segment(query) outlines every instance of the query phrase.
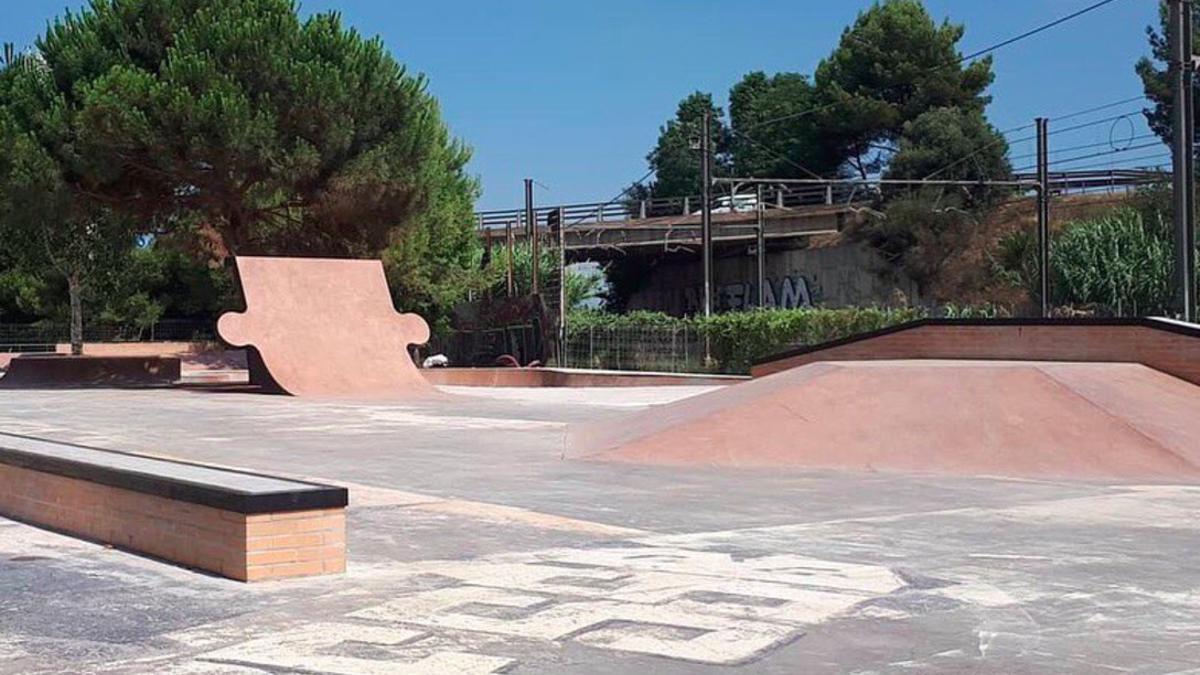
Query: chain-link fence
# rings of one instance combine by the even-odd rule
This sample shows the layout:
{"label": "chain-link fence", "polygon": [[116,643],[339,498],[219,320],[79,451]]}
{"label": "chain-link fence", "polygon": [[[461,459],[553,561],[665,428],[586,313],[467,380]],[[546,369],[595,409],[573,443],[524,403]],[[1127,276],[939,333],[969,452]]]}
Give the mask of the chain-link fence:
{"label": "chain-link fence", "polygon": [[600,327],[592,326],[585,329],[569,330],[564,347],[564,366],[574,368],[667,372],[708,372],[720,367],[707,362],[705,337],[695,330],[687,327],[652,326],[638,327]]}
{"label": "chain-link fence", "polygon": [[509,356],[520,365],[527,365],[542,353],[541,332],[535,323],[476,330],[456,330],[444,335],[433,336],[429,343],[419,349],[419,354],[423,357],[439,354],[445,355],[452,366],[461,367],[469,366],[476,367],[495,366],[502,357]]}
{"label": "chain-link fence", "polygon": [[[123,324],[89,323],[83,326],[83,342],[210,341],[216,339],[214,323],[210,321],[178,320],[166,320],[142,326]],[[33,324],[0,324],[0,352],[52,352],[57,344],[70,342],[70,326],[65,323],[46,322]]]}

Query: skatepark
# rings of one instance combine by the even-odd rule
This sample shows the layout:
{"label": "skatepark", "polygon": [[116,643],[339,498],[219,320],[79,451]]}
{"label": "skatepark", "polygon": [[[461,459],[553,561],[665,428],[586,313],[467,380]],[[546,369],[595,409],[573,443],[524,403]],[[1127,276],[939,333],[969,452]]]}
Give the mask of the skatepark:
{"label": "skatepark", "polygon": [[[1200,506],[1200,404],[1194,367],[1200,328],[1158,320],[1086,321],[926,322],[779,355],[756,365],[753,378],[703,378],[527,369],[421,372],[403,350],[424,337],[423,322],[381,303],[339,320],[371,326],[321,333],[318,324],[285,325],[297,312],[253,325],[264,303],[287,304],[287,284],[247,293],[248,311],[219,325],[229,351],[218,358],[121,355],[79,371],[54,355],[51,377],[19,365],[0,381],[0,479],[8,481],[0,527],[0,581],[9,613],[0,622],[0,672],[360,673],[633,672],[1095,672],[1099,669],[1185,671],[1200,660],[1195,540]],[[115,382],[95,374],[129,357],[142,360],[123,372],[152,380]],[[357,298],[369,301],[383,279],[358,262]],[[389,365],[355,376],[368,358],[390,359]],[[265,276],[298,275],[286,261]],[[351,346],[327,361],[304,357]]]}

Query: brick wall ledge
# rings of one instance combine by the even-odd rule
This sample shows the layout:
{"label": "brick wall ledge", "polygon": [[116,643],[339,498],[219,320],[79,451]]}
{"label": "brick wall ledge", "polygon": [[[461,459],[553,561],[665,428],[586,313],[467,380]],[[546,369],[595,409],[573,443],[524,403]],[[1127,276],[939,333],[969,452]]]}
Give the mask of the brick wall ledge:
{"label": "brick wall ledge", "polygon": [[937,359],[1139,363],[1196,384],[1200,384],[1200,326],[1162,318],[1118,318],[1006,319],[924,319],[842,339],[786,351],[756,362],[752,369],[752,376],[760,377],[816,362],[876,360]]}
{"label": "brick wall ledge", "polygon": [[0,432],[0,514],[8,517],[242,581],[252,581],[343,572],[345,568],[345,510],[349,493],[340,488],[133,454]]}

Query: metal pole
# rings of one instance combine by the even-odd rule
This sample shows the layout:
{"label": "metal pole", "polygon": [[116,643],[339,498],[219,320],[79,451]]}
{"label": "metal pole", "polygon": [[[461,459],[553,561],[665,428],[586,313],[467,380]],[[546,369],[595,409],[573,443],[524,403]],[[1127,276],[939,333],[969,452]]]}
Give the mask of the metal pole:
{"label": "metal pole", "polygon": [[757,308],[765,308],[766,266],[765,212],[764,196],[762,184],[758,184],[756,196],[756,219],[757,223],[756,236],[757,270]]}
{"label": "metal pole", "polygon": [[711,112],[706,109],[702,119],[700,144],[702,184],[701,197],[702,201],[701,220],[704,308],[705,317],[711,316],[713,309],[713,245],[711,197],[712,176],[710,138]]}
{"label": "metal pole", "polygon": [[514,259],[515,246],[513,222],[511,221],[505,223],[506,243],[507,251],[506,262],[507,297],[512,298],[515,294]]}
{"label": "metal pole", "polygon": [[1188,290],[1185,298],[1184,319],[1189,322],[1197,322],[1196,240],[1195,143],[1196,134],[1195,123],[1195,92],[1194,85],[1196,61],[1194,57],[1194,2],[1184,2],[1184,15],[1182,23],[1184,30],[1184,48],[1188,58],[1184,75],[1185,128],[1187,169],[1184,175],[1188,207],[1185,212],[1184,229],[1184,244],[1182,248],[1184,277],[1184,288]]}
{"label": "metal pole", "polygon": [[1040,313],[1043,318],[1050,316],[1050,233],[1049,222],[1050,218],[1049,203],[1050,198],[1048,146],[1048,118],[1036,118],[1037,134],[1037,175],[1038,179],[1037,196],[1037,209],[1040,293]]}
{"label": "metal pole", "polygon": [[530,241],[531,265],[531,293],[537,295],[540,289],[539,278],[540,259],[539,252],[539,238],[537,228],[537,220],[534,208],[533,188],[534,180],[528,177],[524,180],[525,198],[525,214],[527,234]]}
{"label": "metal pole", "polygon": [[1169,0],[1169,37],[1171,56],[1170,71],[1173,88],[1172,126],[1173,130],[1173,192],[1176,257],[1175,272],[1179,307],[1185,320],[1193,322],[1196,318],[1194,207],[1194,117],[1192,23],[1192,5],[1190,0]]}
{"label": "metal pole", "polygon": [[565,244],[565,210],[560,206],[556,211],[559,258],[559,354],[559,363],[566,368],[567,310],[567,280]]}

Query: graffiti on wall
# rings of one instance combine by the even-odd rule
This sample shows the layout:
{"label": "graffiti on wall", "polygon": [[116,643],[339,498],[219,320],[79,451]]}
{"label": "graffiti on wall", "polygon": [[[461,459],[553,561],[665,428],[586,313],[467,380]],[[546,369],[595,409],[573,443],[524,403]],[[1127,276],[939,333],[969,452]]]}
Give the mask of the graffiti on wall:
{"label": "graffiti on wall", "polygon": [[[770,308],[792,309],[814,306],[813,293],[807,278],[799,275],[789,275],[784,277],[766,280],[764,306]],[[758,305],[758,285],[751,281],[731,284],[719,285],[716,290],[714,301],[718,311],[747,309]],[[688,314],[703,311],[703,286],[683,288],[683,312]]]}

